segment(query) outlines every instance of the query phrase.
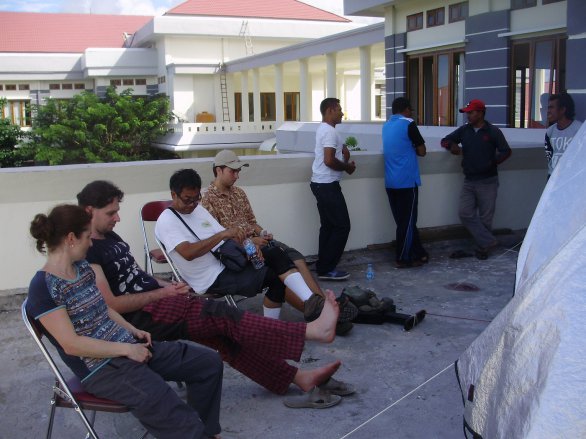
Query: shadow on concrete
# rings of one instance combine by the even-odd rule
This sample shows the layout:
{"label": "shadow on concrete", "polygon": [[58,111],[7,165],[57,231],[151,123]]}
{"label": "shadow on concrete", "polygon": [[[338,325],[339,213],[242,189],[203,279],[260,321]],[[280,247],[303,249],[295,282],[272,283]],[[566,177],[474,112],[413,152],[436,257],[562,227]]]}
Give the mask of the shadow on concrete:
{"label": "shadow on concrete", "polygon": [[[351,383],[358,389],[356,394],[346,398],[337,406],[326,410],[290,409],[281,404],[283,397],[273,395],[226,365],[221,418],[224,439],[274,437],[281,439],[306,438],[335,439],[343,438],[362,439],[393,437],[407,439],[462,437],[462,401],[454,371],[453,362],[482,331],[512,297],[517,256],[522,234],[516,233],[499,237],[503,245],[486,261],[474,258],[450,259],[449,254],[458,249],[471,250],[469,242],[464,240],[439,241],[426,244],[431,256],[430,264],[411,269],[394,269],[392,249],[386,248],[346,252],[339,266],[352,274],[348,282],[322,282],[322,287],[332,288],[338,296],[344,286],[356,284],[373,289],[379,296],[393,298],[399,312],[410,314],[424,308],[428,314],[420,325],[407,332],[399,325],[357,325],[346,337],[338,337],[330,346],[308,342],[299,366],[312,369],[338,358],[343,363],[336,377]],[[0,307],[0,367],[3,373],[0,388],[1,413],[0,438],[37,438],[46,432],[52,381],[48,367],[22,325],[17,307],[23,297],[5,294]],[[99,414],[96,422],[97,430],[104,438],[128,438],[140,436],[142,428],[131,415]],[[76,415],[69,410],[57,410],[54,438],[82,437],[83,431]],[[240,307],[260,313],[261,303],[258,297],[244,302]],[[302,316],[290,308],[284,308],[283,319],[299,321]],[[366,264],[370,262],[375,268],[375,280],[368,282],[365,277]],[[450,288],[450,284],[473,285],[479,290]],[[301,393],[292,386],[288,395]]]}

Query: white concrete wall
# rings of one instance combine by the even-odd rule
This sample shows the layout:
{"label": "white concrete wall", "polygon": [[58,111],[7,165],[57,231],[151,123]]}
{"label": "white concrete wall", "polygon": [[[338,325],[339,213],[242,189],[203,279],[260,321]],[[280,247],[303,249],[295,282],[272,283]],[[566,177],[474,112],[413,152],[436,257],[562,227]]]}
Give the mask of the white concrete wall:
{"label": "white concrete wall", "polygon": [[197,114],[204,111],[215,115],[217,120],[221,119],[221,114],[216,114],[216,104],[215,81],[213,75],[175,75],[174,80],[173,102],[174,106],[173,111],[178,115],[185,118],[189,123],[194,123]]}
{"label": "white concrete wall", "polygon": [[[0,265],[0,290],[25,287],[36,270],[43,265],[44,258],[36,252],[28,231],[30,222],[36,213],[45,212],[58,203],[75,202],[75,196],[84,185],[96,179],[106,179],[115,182],[126,193],[121,211],[122,221],[115,230],[130,243],[133,254],[143,264],[142,238],[138,218],[139,209],[146,201],[169,198],[168,179],[175,170],[186,167],[194,167],[200,174],[205,187],[212,179],[211,159],[188,159],[183,160],[8,169],[0,169],[0,216],[2,223],[0,230],[0,242],[11,257],[5,257]],[[312,153],[285,156],[255,156],[246,158],[252,167],[243,169],[239,183],[247,192],[259,222],[281,239],[308,254],[316,254],[319,220],[314,198],[308,184],[311,172]],[[350,213],[352,229],[346,249],[362,248],[369,244],[390,242],[394,235],[394,227],[384,188],[382,158],[380,153],[359,152],[352,154],[358,168],[354,175],[345,177],[342,184]],[[522,228],[527,226],[546,180],[545,167],[535,166],[536,150],[514,151],[515,162],[502,168],[500,189],[494,227]],[[457,212],[458,196],[462,178],[458,159],[442,151],[431,153],[421,161],[423,185],[420,192],[420,227],[440,226],[458,223]]]}
{"label": "white concrete wall", "polygon": [[[344,96],[339,96],[344,114],[344,120],[361,120],[361,104],[360,75],[346,74],[341,77],[344,84],[343,88],[344,92]],[[319,103],[316,104],[319,108]]]}
{"label": "white concrete wall", "polygon": [[59,80],[72,79],[79,79],[83,78],[82,69],[82,54],[50,54],[44,53],[40,54],[32,53],[0,53],[0,63],[1,69],[0,76],[0,80],[9,80],[20,81],[32,79],[55,79]]}
{"label": "white concrete wall", "polygon": [[536,30],[554,26],[565,27],[567,19],[567,2],[562,2],[545,5],[538,4],[538,6],[534,7],[511,11],[511,27],[510,32],[518,32]]}

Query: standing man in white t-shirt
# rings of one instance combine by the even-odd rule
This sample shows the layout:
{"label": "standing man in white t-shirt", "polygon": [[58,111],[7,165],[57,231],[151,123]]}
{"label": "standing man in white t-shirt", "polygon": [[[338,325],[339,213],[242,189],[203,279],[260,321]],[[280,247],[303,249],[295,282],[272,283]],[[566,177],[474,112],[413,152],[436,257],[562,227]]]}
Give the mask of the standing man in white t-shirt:
{"label": "standing man in white t-shirt", "polygon": [[351,175],[356,169],[355,161],[350,161],[350,152],[339,137],[335,130],[335,126],[341,122],[343,115],[339,99],[335,98],[325,98],[320,105],[320,111],[322,115],[322,121],[316,132],[315,158],[312,167],[311,190],[316,198],[321,224],[319,238],[319,259],[316,265],[318,278],[322,280],[346,280],[350,273],[335,269],[344,250],[350,231],[350,220],[345,200],[339,182],[344,171]]}
{"label": "standing man in white t-shirt", "polygon": [[548,179],[552,173],[567,147],[571,142],[581,126],[581,122],[574,119],[575,115],[575,106],[572,97],[568,93],[552,94],[549,98],[547,110],[547,117],[549,125],[546,131],[545,140],[545,150],[548,163]]}

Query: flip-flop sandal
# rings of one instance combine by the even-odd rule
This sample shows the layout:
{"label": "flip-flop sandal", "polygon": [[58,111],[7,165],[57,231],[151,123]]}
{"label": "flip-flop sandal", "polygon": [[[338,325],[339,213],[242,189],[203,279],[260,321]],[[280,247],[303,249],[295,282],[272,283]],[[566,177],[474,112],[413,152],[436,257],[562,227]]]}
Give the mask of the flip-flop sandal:
{"label": "flip-flop sandal", "polygon": [[337,405],[342,399],[342,397],[338,395],[334,395],[326,391],[322,391],[319,387],[314,387],[308,394],[297,397],[293,397],[283,400],[284,405],[290,408],[299,408],[322,409],[331,407]]}
{"label": "flip-flop sandal", "polygon": [[470,253],[463,250],[458,250],[451,253],[449,257],[452,259],[458,259],[470,257],[474,256]]}
{"label": "flip-flop sandal", "polygon": [[354,394],[356,390],[353,385],[337,380],[332,377],[330,377],[327,381],[323,383],[318,386],[321,390],[325,390],[333,395],[344,396],[348,396]]}

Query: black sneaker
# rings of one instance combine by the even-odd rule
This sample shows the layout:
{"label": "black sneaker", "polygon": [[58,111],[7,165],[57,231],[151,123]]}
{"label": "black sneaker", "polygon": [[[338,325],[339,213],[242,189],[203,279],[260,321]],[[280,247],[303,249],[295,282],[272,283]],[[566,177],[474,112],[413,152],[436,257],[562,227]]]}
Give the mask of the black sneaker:
{"label": "black sneaker", "polygon": [[339,270],[334,270],[322,275],[318,275],[318,279],[323,280],[328,280],[339,281],[346,280],[349,278],[350,274],[347,272]]}

